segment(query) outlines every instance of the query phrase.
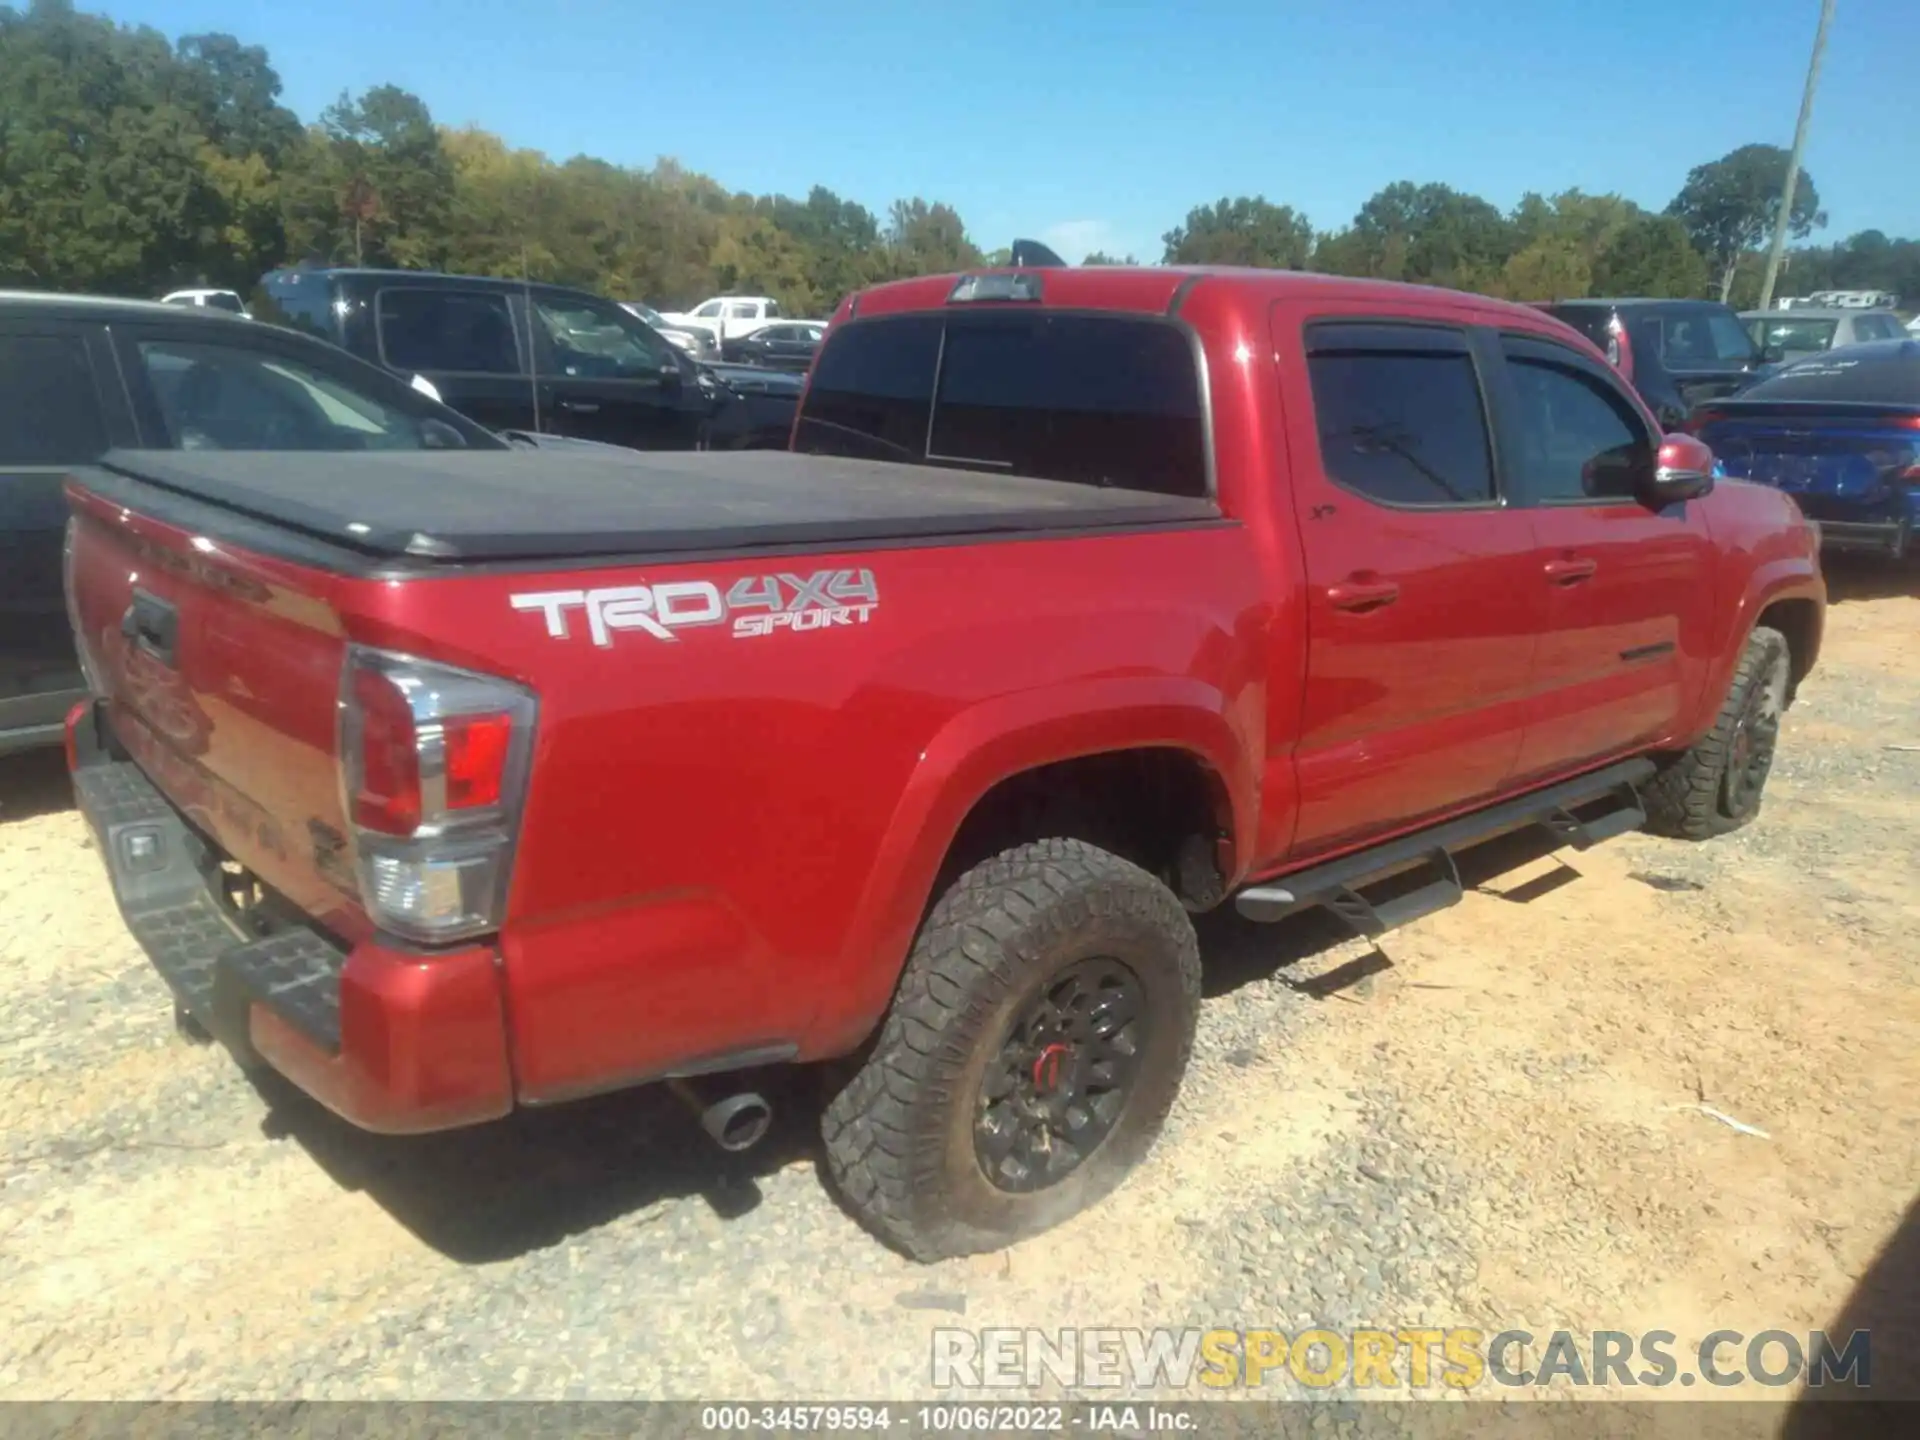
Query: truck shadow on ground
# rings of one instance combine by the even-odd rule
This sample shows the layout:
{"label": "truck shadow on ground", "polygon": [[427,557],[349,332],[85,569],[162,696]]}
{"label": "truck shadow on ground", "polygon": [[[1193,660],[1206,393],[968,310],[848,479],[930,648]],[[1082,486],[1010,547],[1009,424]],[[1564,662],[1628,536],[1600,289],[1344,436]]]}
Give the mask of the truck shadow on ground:
{"label": "truck shadow on ground", "polygon": [[64,751],[55,748],[32,750],[9,755],[0,755],[0,827],[71,809],[74,804],[72,784],[66,768]]}
{"label": "truck shadow on ground", "polygon": [[1828,556],[1822,563],[1828,590],[1828,599],[1832,604],[1920,596],[1920,556],[1910,556],[1900,561],[1857,555]]}
{"label": "truck shadow on ground", "polygon": [[[1782,1440],[1823,1440],[1845,1436],[1920,1433],[1920,1339],[1920,1198],[1915,1198],[1895,1232],[1862,1275],[1839,1312],[1822,1327],[1832,1347],[1843,1352],[1851,1335],[1866,1331],[1869,1373],[1854,1372],[1851,1383],[1844,1376],[1817,1389],[1808,1386],[1791,1406],[1778,1432]],[[1892,1402],[1896,1410],[1862,1402]]]}
{"label": "truck shadow on ground", "polygon": [[[824,1173],[818,1126],[833,1081],[828,1067],[786,1067],[757,1075],[753,1086],[770,1101],[774,1118],[766,1139],[746,1153],[721,1152],[702,1132],[693,1113],[659,1085],[527,1112],[482,1127],[419,1137],[367,1135],[340,1121],[270,1071],[250,1077],[270,1106],[264,1128],[270,1138],[291,1138],[343,1189],[365,1194],[422,1242],[457,1262],[477,1265],[509,1260],[671,1201],[700,1197],[722,1218],[738,1218],[764,1202],[760,1181],[794,1164],[812,1167],[824,1192],[840,1203]],[[1200,919],[1209,997],[1273,977],[1312,999],[1336,994],[1353,962],[1301,979],[1294,972],[1351,934],[1321,911],[1262,926],[1241,920],[1228,909]],[[1521,834],[1480,847],[1461,858],[1462,882],[1478,888],[1552,851],[1545,834]],[[1501,893],[1522,904],[1578,874],[1567,867]]]}

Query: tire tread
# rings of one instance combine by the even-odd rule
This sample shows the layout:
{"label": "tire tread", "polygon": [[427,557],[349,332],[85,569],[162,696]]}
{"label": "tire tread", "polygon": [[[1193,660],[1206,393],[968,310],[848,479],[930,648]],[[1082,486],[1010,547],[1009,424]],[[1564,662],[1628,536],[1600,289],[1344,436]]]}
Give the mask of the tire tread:
{"label": "tire tread", "polygon": [[1773,658],[1788,655],[1787,641],[1779,631],[1757,626],[1748,637],[1712,729],[1689,749],[1675,756],[1642,788],[1641,797],[1650,834],[1702,842],[1744,826],[1753,816],[1730,818],[1720,810],[1719,797],[1738,718],[1750,690]]}
{"label": "tire tread", "polygon": [[872,1054],[824,1110],[823,1133],[829,1173],[857,1213],[880,1237],[915,1259],[932,1260],[981,1248],[993,1238],[938,1213],[927,1186],[936,1178],[917,1114],[952,1102],[952,1078],[965,1063],[986,1013],[1035,958],[1028,950],[1035,927],[1058,932],[1078,927],[1097,917],[1127,915],[1165,926],[1177,940],[1179,979],[1189,1001],[1189,1021],[1179,1049],[1179,1067],[1184,1070],[1192,1045],[1191,1012],[1197,1011],[1201,963],[1191,921],[1175,896],[1159,880],[1125,860],[1078,840],[1045,838],[1000,853],[963,874],[936,903],[918,936]]}

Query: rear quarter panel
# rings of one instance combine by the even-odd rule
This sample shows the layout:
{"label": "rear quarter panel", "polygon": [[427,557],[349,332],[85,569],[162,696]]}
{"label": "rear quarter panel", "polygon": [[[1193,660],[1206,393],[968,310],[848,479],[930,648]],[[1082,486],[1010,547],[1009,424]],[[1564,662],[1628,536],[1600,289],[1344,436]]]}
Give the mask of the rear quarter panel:
{"label": "rear quarter panel", "polygon": [[444,656],[524,680],[541,695],[540,734],[503,943],[519,1085],[528,1099],[558,1098],[761,1045],[798,1041],[803,1057],[851,1047],[882,1012],[948,843],[972,803],[998,780],[1035,765],[1127,746],[1170,745],[1198,755],[1220,776],[1237,828],[1252,824],[1264,714],[1261,583],[1240,527],[1226,524],[1148,533],[607,570],[585,578],[603,586],[706,580],[724,594],[739,580],[870,569],[879,598],[865,623],[739,638],[725,624],[687,629],[670,642],[633,628],[595,644],[576,610],[563,639],[511,597],[580,587],[579,572],[408,584],[405,610],[357,628],[365,641],[404,649],[436,635],[468,635],[477,654]]}

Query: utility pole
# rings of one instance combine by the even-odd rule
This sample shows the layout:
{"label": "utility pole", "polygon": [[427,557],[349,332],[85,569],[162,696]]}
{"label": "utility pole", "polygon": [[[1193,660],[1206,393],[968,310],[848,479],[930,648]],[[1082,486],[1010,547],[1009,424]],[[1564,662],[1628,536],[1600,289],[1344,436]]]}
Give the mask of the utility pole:
{"label": "utility pole", "polygon": [[1818,77],[1834,7],[1834,0],[1822,0],[1822,7],[1784,183],[1779,213],[1776,220],[1759,300],[1759,309],[1771,309],[1774,287],[1785,246]]}

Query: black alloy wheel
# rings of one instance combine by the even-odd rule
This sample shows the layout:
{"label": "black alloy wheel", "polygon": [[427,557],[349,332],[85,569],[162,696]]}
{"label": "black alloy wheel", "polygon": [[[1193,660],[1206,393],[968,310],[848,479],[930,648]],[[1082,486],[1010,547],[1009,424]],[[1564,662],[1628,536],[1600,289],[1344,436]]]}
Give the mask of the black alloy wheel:
{"label": "black alloy wheel", "polygon": [[1140,980],[1129,967],[1112,958],[1095,958],[1074,963],[1048,981],[1019,1014],[983,1077],[974,1130],[975,1154],[989,1182],[1003,1191],[1027,1193],[1051,1187],[1071,1174],[1100,1147],[1126,1110],[1146,1042],[1148,1023]]}

